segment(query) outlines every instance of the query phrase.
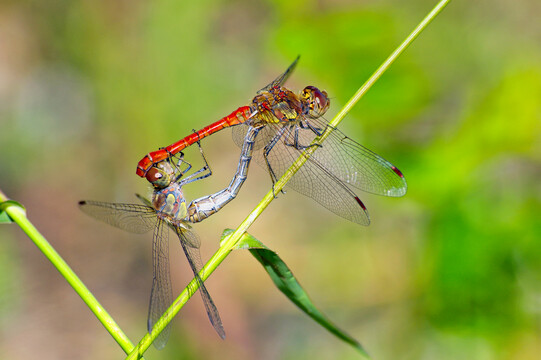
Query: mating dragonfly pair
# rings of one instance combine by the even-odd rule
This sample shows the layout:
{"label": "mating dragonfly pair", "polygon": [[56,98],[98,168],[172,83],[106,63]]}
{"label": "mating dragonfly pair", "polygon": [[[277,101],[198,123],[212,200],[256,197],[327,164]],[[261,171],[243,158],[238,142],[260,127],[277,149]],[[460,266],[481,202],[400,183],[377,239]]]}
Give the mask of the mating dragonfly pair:
{"label": "mating dragonfly pair", "polygon": [[[168,244],[168,226],[176,233],[196,279],[210,320],[220,337],[224,338],[225,334],[218,311],[199,275],[202,265],[199,252],[200,240],[189,224],[201,221],[218,211],[237,195],[246,178],[249,165],[253,155],[257,162],[268,170],[273,185],[305,150],[313,146],[317,148],[289,182],[287,186],[315,200],[334,213],[353,222],[367,226],[370,221],[366,208],[352,188],[380,195],[398,197],[406,194],[407,186],[404,177],[398,168],[334,128],[324,144],[313,144],[314,140],[327,130],[328,124],[323,116],[331,104],[327,93],[309,85],[298,95],[283,86],[298,62],[298,57],[286,71],[265,87],[257,92],[250,105],[241,107],[222,119],[166,147],[148,154],[138,163],[137,174],[150,182],[154,189],[151,202],[139,196],[144,204],[121,204],[86,201],[79,202],[81,209],[88,214],[112,225],[136,233],[142,233],[154,229],[153,250],[153,269],[154,275],[149,309],[148,332],[172,303],[172,295],[169,271]],[[206,166],[184,178],[192,166],[183,159],[182,150],[227,127],[233,127],[233,139],[242,149],[237,171],[228,187],[216,193],[193,201],[187,206],[181,186],[211,176],[211,171],[201,151]],[[169,335],[169,325],[155,341],[156,347],[163,348]]]}

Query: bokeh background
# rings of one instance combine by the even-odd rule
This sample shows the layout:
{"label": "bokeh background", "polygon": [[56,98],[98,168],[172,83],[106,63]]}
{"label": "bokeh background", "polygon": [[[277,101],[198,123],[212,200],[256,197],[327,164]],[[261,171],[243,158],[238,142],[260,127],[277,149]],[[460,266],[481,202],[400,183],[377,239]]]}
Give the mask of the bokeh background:
{"label": "bokeh background", "polygon": [[[453,1],[350,113],[340,128],[402,169],[410,186],[405,198],[395,199],[360,194],[371,214],[373,224],[366,228],[347,222],[292,191],[278,197],[249,231],[281,255],[316,303],[336,323],[361,341],[375,359],[541,359],[541,26],[539,1]],[[145,181],[135,175],[136,162],[147,152],[169,144],[247,103],[256,91],[285,69],[299,53],[302,59],[287,86],[298,91],[308,84],[326,89],[332,97],[331,117],[437,2],[428,0],[406,1],[187,1],[22,0],[0,2],[0,189],[25,205],[32,220],[135,342],[144,336],[151,279],[151,236],[133,236],[88,218],[77,209],[77,200],[86,199],[136,203],[133,193],[149,193]],[[228,336],[220,341],[209,324],[199,296],[193,298],[173,322],[172,337],[164,351],[148,350],[147,359],[356,359],[358,354],[310,320],[276,290],[258,263],[248,253],[239,251],[231,255],[206,283],[220,311]],[[47,260],[16,226],[0,226],[0,357],[7,359],[120,359],[123,352]],[[237,226],[270,188],[267,172],[254,164],[238,198],[217,215],[194,227],[203,239],[202,253],[205,260],[217,249],[222,229]],[[228,185],[240,153],[227,130],[202,142],[215,176],[184,188],[188,200],[214,192]],[[171,241],[173,287],[177,294],[191,277],[178,242]],[[192,148],[185,156],[195,159],[198,151]]]}

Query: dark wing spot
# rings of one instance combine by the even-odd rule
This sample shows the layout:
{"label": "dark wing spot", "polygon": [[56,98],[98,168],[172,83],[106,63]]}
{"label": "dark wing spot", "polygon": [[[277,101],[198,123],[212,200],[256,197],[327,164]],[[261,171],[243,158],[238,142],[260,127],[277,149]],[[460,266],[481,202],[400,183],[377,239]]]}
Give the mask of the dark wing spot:
{"label": "dark wing spot", "polygon": [[355,195],[355,199],[358,203],[363,209],[364,210],[366,211],[367,210],[365,206],[361,200],[356,196]]}
{"label": "dark wing spot", "polygon": [[404,178],[404,177],[400,170],[394,166],[392,166],[392,170],[398,175],[402,178]]}

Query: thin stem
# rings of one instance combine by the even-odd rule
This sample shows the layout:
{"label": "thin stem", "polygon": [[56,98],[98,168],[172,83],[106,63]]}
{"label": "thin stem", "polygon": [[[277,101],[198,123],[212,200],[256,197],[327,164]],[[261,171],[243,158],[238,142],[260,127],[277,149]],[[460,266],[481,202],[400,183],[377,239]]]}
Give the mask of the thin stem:
{"label": "thin stem", "polygon": [[[46,239],[39,232],[33,225],[26,216],[25,211],[17,205],[7,204],[3,209],[10,217],[22,229],[73,288],[99,320],[110,334],[126,353],[129,353],[134,347],[130,340],[94,296]],[[0,204],[8,200],[7,196],[0,190]]]}
{"label": "thin stem", "polygon": [[[307,148],[276,183],[273,190],[269,191],[261,201],[232,234],[225,238],[220,247],[203,268],[200,273],[201,280],[206,280],[228,255],[238,242],[242,236],[263,211],[275,198],[274,194],[279,193],[285,185],[317,148],[317,146],[311,146]],[[370,77],[332,120],[326,130],[320,137],[315,139],[313,143],[319,143],[328,137],[332,131],[342,120],[349,111],[414,40],[451,0],[441,0],[433,9]],[[194,278],[173,303],[166,313],[155,325],[152,331],[152,335],[147,333],[138,344],[136,349],[125,359],[135,359],[146,351],[152,342],[171,320],[181,309],[198,287],[197,283]]]}

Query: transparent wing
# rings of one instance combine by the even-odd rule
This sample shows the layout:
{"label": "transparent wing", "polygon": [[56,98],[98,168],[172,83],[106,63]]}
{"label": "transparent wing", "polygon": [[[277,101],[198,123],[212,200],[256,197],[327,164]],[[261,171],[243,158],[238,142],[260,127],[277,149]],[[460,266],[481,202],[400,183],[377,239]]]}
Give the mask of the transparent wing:
{"label": "transparent wing", "polygon": [[[348,220],[365,226],[370,223],[369,216],[363,203],[348,187],[343,181],[327,168],[328,164],[321,162],[313,155],[285,186],[313,199],[332,212]],[[277,140],[267,157],[269,164],[265,160],[263,148],[255,152],[253,156],[257,163],[267,170],[272,169],[274,180],[280,178],[301,153],[294,145],[294,128],[285,129],[279,124],[272,124],[264,127],[259,133],[256,144],[267,143]],[[297,144],[306,146],[310,144],[315,135],[310,129],[301,129],[298,135]],[[238,130],[234,135],[235,143],[240,142],[240,134]],[[279,132],[283,135],[279,139],[275,138]]]}
{"label": "transparent wing", "polygon": [[297,56],[297,57],[291,65],[287,68],[285,72],[280,75],[269,84],[257,92],[260,93],[266,91],[275,86],[282,86],[293,72],[301,56]]}
{"label": "transparent wing", "polygon": [[[349,186],[374,194],[397,197],[406,194],[407,184],[401,172],[388,161],[347,137],[336,128],[322,145],[318,147],[308,161],[291,179],[287,186],[315,200],[336,214],[354,222],[364,225],[369,223],[368,214],[359,199],[351,190]],[[261,130],[256,140],[254,156],[255,161],[267,170],[271,169],[274,180],[279,179],[305,148],[310,145],[316,136],[315,132],[307,126],[293,123],[288,124],[269,124]],[[247,128],[239,126],[233,129],[233,137],[236,144],[241,146]],[[327,128],[327,122],[321,119],[309,119],[311,127],[321,133]],[[266,161],[263,153],[267,145],[271,148]]]}
{"label": "transparent wing", "polygon": [[136,196],[143,204],[148,206],[149,207],[153,207],[153,206],[150,200],[141,195],[136,193]]}
{"label": "transparent wing", "polygon": [[[379,195],[398,197],[405,195],[407,188],[406,180],[400,171],[388,161],[348,137],[336,128],[316,151],[313,156],[316,161],[344,182],[363,191]],[[301,145],[307,145],[315,138],[315,134],[309,129],[298,128]],[[321,118],[309,120],[312,125],[324,131],[328,123]]]}
{"label": "transparent wing", "polygon": [[192,248],[199,249],[201,244],[199,236],[195,232],[191,230],[190,224],[184,221],[179,221],[177,225],[169,223],[170,228],[177,233],[177,229],[184,233],[183,239],[185,240],[187,246]]}
{"label": "transparent wing", "polygon": [[[297,172],[288,183],[286,186],[306,196],[310,197],[334,213],[344,218],[361,225],[368,225],[370,222],[368,213],[364,205],[358,197],[331,171],[327,168],[327,164],[323,164],[313,155]],[[294,147],[286,145],[286,141],[291,142],[292,132],[284,132],[281,139],[277,142],[267,156],[268,166],[264,157],[264,150],[260,151],[254,157],[259,164],[268,169],[269,165],[272,170],[276,179],[280,178],[296,159],[297,159],[301,152]],[[301,137],[297,142],[302,145],[308,145],[312,141]],[[309,130],[301,134],[314,138],[308,132],[313,133]],[[269,132],[273,131],[269,128]]]}
{"label": "transparent wing", "polygon": [[[256,137],[253,148],[254,153],[264,148],[274,137],[279,129],[279,126],[264,126],[259,132]],[[242,126],[238,126],[232,127],[232,136],[234,141],[236,145],[242,148],[247,135],[248,128],[250,127],[245,124]]]}
{"label": "transparent wing", "polygon": [[139,234],[148,232],[155,227],[157,218],[156,211],[152,208],[144,205],[134,204],[125,204],[89,201],[79,201],[79,208],[88,215],[106,223],[126,231]]}
{"label": "transparent wing", "polygon": [[198,284],[200,293],[210,321],[218,335],[223,339],[225,339],[225,333],[219,313],[199,274],[202,268],[202,261],[198,247],[193,247],[188,244],[201,243],[196,233],[190,230],[177,227],[176,232],[179,238],[181,245]]}
{"label": "transparent wing", "polygon": [[[399,197],[405,195],[407,188],[406,180],[400,171],[388,161],[348,137],[336,128],[315,152],[311,158],[326,170],[346,184],[369,193],[393,197]],[[282,164],[287,164],[285,159],[290,159],[290,163],[284,170],[288,168],[291,163],[299,155],[298,151],[291,151],[297,147],[302,148],[309,145],[317,135],[312,130],[294,125],[271,124],[262,129],[257,137],[254,150],[259,150],[274,140],[279,131],[283,132],[283,136],[278,140],[271,152],[274,163],[280,163],[277,168],[283,168]],[[233,129],[233,139],[238,146],[242,146],[247,128],[246,126],[238,126]],[[320,131],[324,131],[327,125],[326,121],[319,119],[310,119],[310,124]],[[266,168],[267,166],[263,160],[262,153],[253,155],[257,162]],[[276,175],[279,177],[284,173],[276,170]],[[291,128],[284,131],[283,126]],[[279,159],[282,155],[284,160]]]}
{"label": "transparent wing", "polygon": [[[164,221],[159,218],[158,224],[155,228],[153,242],[153,280],[150,299],[148,319],[148,331],[151,332],[154,325],[167,310],[172,303],[173,298],[172,293],[172,289],[170,276],[169,257],[169,249],[168,228],[164,225]],[[153,344],[158,349],[162,349],[166,344],[170,335],[170,324],[168,324],[155,340]]]}

